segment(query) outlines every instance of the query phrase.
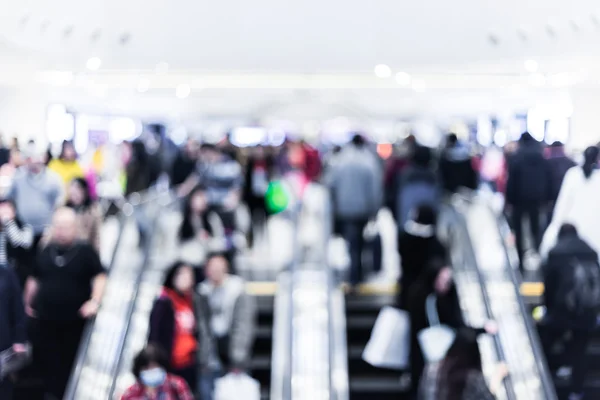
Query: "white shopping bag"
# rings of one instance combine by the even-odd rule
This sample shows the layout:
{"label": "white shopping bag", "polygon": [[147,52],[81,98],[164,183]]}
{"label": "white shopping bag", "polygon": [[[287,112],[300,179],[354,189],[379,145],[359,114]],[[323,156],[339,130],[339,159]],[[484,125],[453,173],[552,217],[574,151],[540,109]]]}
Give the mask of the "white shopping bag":
{"label": "white shopping bag", "polygon": [[215,386],[214,400],[238,400],[242,398],[245,400],[260,400],[261,395],[260,392],[260,383],[246,374],[234,374],[230,373],[221,378],[216,381]]}
{"label": "white shopping bag", "polygon": [[406,311],[387,306],[380,311],[375,324],[370,339],[363,352],[362,358],[366,362],[376,367],[403,370],[409,368],[410,342],[410,318]]}
{"label": "white shopping bag", "polygon": [[445,325],[440,324],[436,306],[436,296],[433,293],[426,298],[426,311],[430,326],[422,330],[418,333],[418,339],[424,358],[427,363],[433,363],[441,361],[445,356],[450,347],[453,343],[456,335],[455,331],[451,328]]}

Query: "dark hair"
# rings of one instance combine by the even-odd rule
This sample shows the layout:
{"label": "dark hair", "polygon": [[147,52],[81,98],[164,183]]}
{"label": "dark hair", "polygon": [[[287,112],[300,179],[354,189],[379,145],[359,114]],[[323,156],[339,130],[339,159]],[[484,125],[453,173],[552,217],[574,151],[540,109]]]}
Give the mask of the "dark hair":
{"label": "dark hair", "polygon": [[522,134],[519,140],[521,142],[528,142],[528,143],[536,141],[530,133],[526,131],[527,132],[522,133]]}
{"label": "dark hair", "polygon": [[560,141],[554,141],[550,146],[551,148],[555,148],[562,147],[565,145]]}
{"label": "dark hair", "polygon": [[447,395],[446,399],[451,400],[459,400],[463,398],[463,393],[465,389],[468,377],[470,373],[475,372],[482,373],[482,366],[481,355],[477,340],[478,335],[484,330],[465,327],[458,330],[455,340],[444,358],[441,362],[437,384],[445,387]]}
{"label": "dark hair", "polygon": [[449,145],[453,146],[457,144],[458,142],[458,138],[456,134],[454,133],[449,133],[447,137],[446,144]]}
{"label": "dark hair", "polygon": [[165,351],[158,345],[154,343],[150,343],[135,356],[133,363],[132,372],[138,381],[139,380],[141,371],[149,366],[153,363],[157,364],[166,370],[168,369],[169,365],[168,358]]}
{"label": "dark hair", "polygon": [[61,151],[59,157],[59,159],[63,160],[65,156],[65,150],[67,146],[68,146],[72,147],[74,152],[76,153],[75,146],[74,148],[74,144],[72,141],[64,140],[62,143]]}
{"label": "dark hair", "polygon": [[192,267],[188,263],[178,260],[173,263],[168,270],[163,281],[163,287],[175,291],[177,291],[174,285],[174,280],[176,275],[180,268],[185,267]]}
{"label": "dark hair", "polygon": [[[191,201],[195,194],[199,192],[205,192],[205,186],[199,185],[192,190],[186,198],[184,204],[183,215],[183,219],[182,224],[179,230],[179,236],[180,240],[188,240],[194,237],[196,233],[192,224],[192,216]],[[207,213],[201,216],[202,218],[202,222],[206,230],[212,234],[210,225],[208,222]]]}
{"label": "dark hair", "polygon": [[[76,184],[80,186],[84,193],[84,197],[82,205],[84,209],[88,208],[92,205],[92,201],[89,184],[84,178],[74,178],[71,182],[71,184]],[[73,204],[69,199],[65,206],[72,208],[76,208],[77,206]]]}
{"label": "dark hair", "polygon": [[131,147],[132,151],[131,158],[132,162],[136,163],[139,168],[144,168],[148,165],[149,161],[148,151],[147,153],[146,147],[143,141],[138,138],[131,143]]}
{"label": "dark hair", "polygon": [[432,159],[431,150],[427,147],[419,145],[416,145],[412,157],[412,161],[415,165],[426,168],[430,166]]}
{"label": "dark hair", "polygon": [[586,178],[590,178],[594,169],[596,168],[598,162],[598,158],[600,154],[599,148],[595,146],[589,146],[584,152],[584,163],[582,167],[584,174]]}
{"label": "dark hair", "polygon": [[355,146],[360,147],[364,146],[366,142],[364,137],[360,134],[356,133],[358,134],[354,134],[351,140],[352,144]]}
{"label": "dark hair", "polygon": [[577,229],[574,225],[567,223],[566,223],[561,226],[558,235],[559,239],[560,238],[567,236],[578,235]]}

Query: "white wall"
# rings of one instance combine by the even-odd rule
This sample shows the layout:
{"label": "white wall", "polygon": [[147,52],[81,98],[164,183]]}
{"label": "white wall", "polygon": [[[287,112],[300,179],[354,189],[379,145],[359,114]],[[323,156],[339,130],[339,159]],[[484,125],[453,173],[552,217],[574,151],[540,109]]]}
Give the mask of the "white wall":
{"label": "white wall", "polygon": [[38,88],[2,88],[0,91],[0,131],[5,139],[17,137],[22,144],[33,138],[42,145],[45,141],[45,132],[46,110],[48,104],[48,100],[45,91]]}
{"label": "white wall", "polygon": [[600,90],[596,89],[574,89],[571,94],[573,105],[573,112],[571,124],[571,137],[569,145],[573,150],[580,151],[591,145],[594,145],[600,142]]}

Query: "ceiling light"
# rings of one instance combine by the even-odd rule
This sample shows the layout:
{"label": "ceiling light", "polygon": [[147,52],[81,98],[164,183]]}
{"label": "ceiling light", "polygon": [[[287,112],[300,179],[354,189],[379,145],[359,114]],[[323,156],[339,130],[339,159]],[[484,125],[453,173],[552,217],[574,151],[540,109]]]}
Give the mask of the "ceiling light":
{"label": "ceiling light", "polygon": [[395,75],[395,79],[398,84],[402,86],[409,86],[412,80],[410,74],[409,74],[405,72],[399,72]]}
{"label": "ceiling light", "polygon": [[375,65],[374,72],[376,76],[376,77],[384,79],[387,78],[391,77],[392,73],[392,72],[391,68],[387,65],[383,64]]}
{"label": "ceiling light", "polygon": [[149,80],[145,78],[140,78],[137,84],[137,91],[141,93],[147,92],[149,90],[150,86],[150,82]]}
{"label": "ceiling light", "polygon": [[176,96],[181,99],[186,98],[190,95],[191,91],[191,87],[189,85],[185,84],[181,84],[177,86],[176,91]]}
{"label": "ceiling light", "polygon": [[161,62],[157,64],[155,68],[155,72],[158,74],[167,74],[169,70],[169,64],[166,62]]}
{"label": "ceiling light", "polygon": [[93,57],[89,58],[86,64],[87,69],[91,70],[92,71],[96,71],[100,68],[102,64],[102,60],[100,58],[96,57]]}
{"label": "ceiling light", "polygon": [[536,73],[539,67],[539,66],[537,61],[531,59],[526,61],[525,61],[524,65],[526,70],[527,71],[531,73]]}
{"label": "ceiling light", "polygon": [[427,87],[425,81],[421,80],[414,80],[412,83],[412,87],[415,92],[417,92],[421,93],[426,91]]}

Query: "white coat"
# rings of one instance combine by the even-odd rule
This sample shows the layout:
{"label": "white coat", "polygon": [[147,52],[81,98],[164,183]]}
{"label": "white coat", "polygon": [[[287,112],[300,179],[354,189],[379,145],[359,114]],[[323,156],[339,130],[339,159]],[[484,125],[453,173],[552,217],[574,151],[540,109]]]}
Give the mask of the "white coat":
{"label": "white coat", "polygon": [[577,229],[580,237],[590,245],[595,251],[600,253],[600,170],[594,170],[589,178],[585,177],[581,167],[577,166],[568,170],[563,181],[555,207],[552,221],[545,233],[540,249],[540,255],[545,259],[550,250],[555,246],[560,228],[565,223],[573,224]]}

